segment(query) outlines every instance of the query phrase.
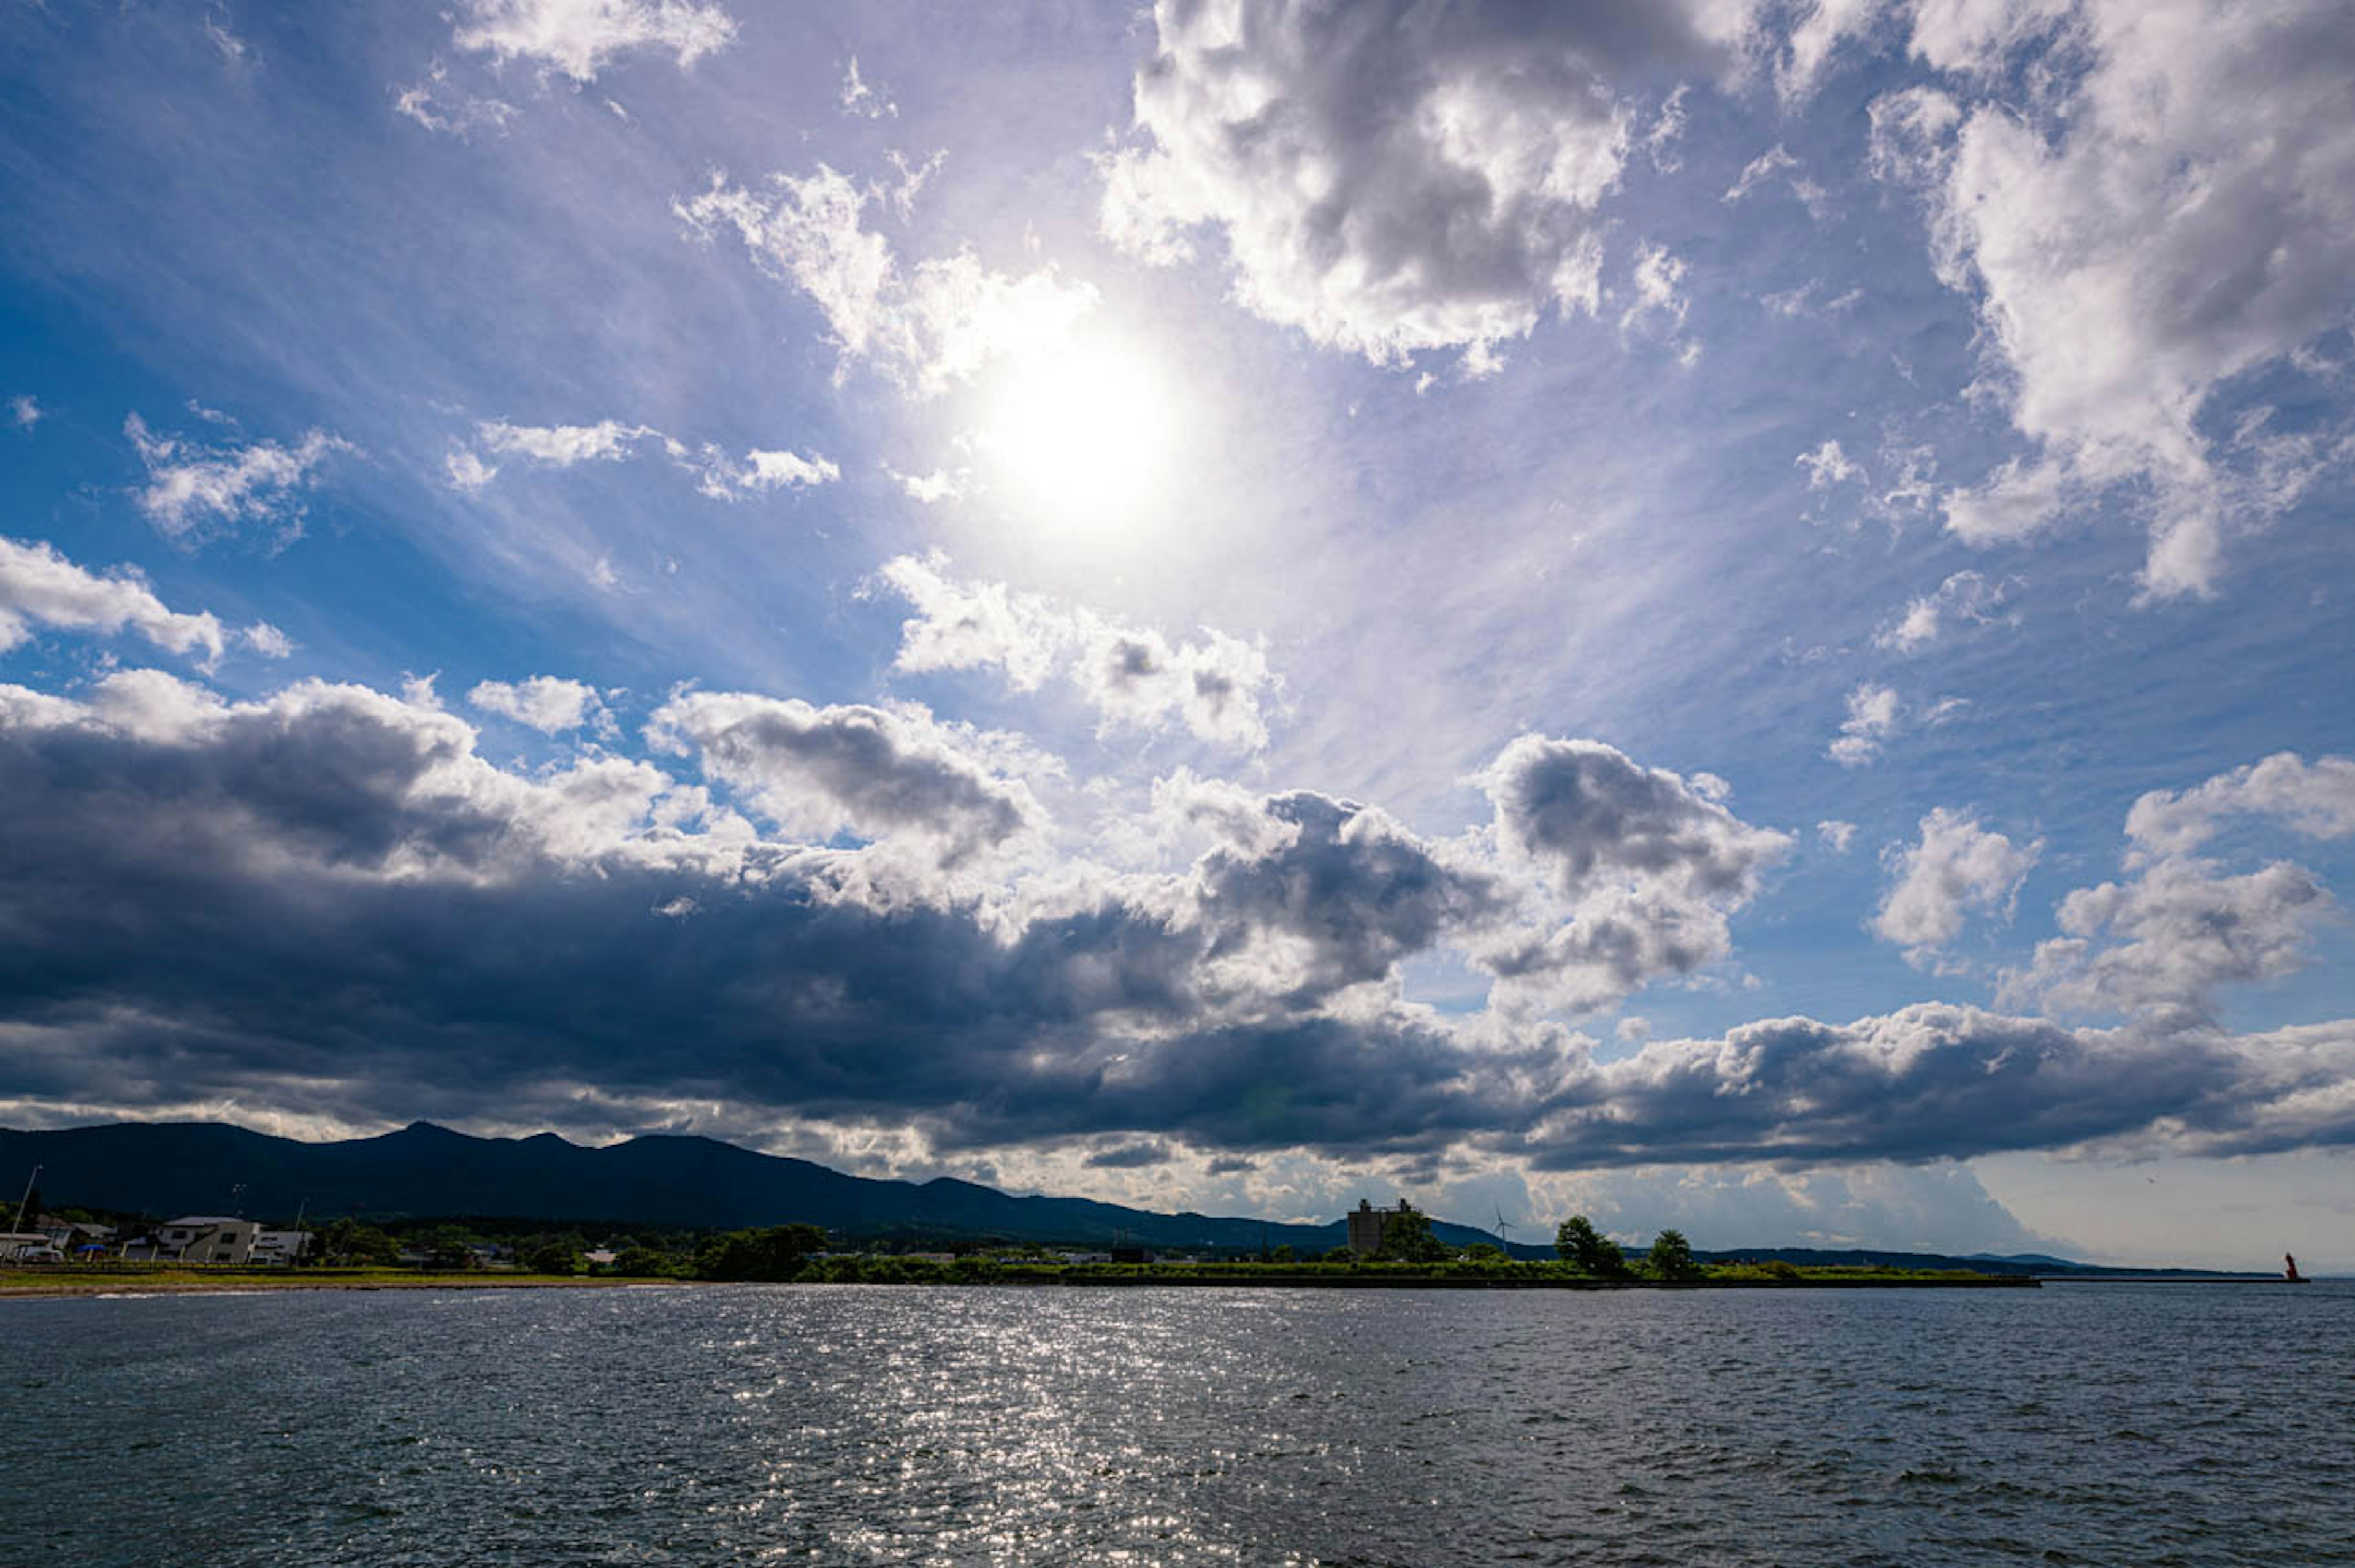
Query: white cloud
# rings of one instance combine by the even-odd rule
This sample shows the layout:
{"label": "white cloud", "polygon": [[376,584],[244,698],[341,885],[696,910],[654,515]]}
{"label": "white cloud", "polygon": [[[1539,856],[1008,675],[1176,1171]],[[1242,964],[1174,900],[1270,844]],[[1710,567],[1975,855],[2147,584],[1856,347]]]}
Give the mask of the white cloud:
{"label": "white cloud", "polygon": [[589,425],[526,426],[501,421],[487,421],[477,425],[477,438],[495,454],[522,457],[547,466],[567,468],[587,461],[613,462],[626,458],[634,442],[659,433],[644,425],[625,425],[611,419]]}
{"label": "white cloud", "polygon": [[773,174],[763,191],[731,186],[719,175],[704,193],[673,207],[694,238],[707,243],[722,229],[735,231],[760,269],[805,293],[825,316],[840,357],[837,378],[856,363],[871,363],[915,399],[932,398],[969,379],[996,356],[1059,342],[1097,303],[1092,285],[1065,282],[1051,264],[1016,278],[986,268],[969,249],[926,260],[903,272],[884,236],[861,227],[868,204],[891,198],[889,192],[859,186],[822,164],[806,178]]}
{"label": "white cloud", "polygon": [[594,688],[578,681],[539,675],[516,684],[484,680],[468,692],[468,702],[479,710],[500,715],[552,736],[593,723],[609,733],[613,725]]}
{"label": "white cloud", "polygon": [[[2355,304],[2355,119],[2344,111],[2355,45],[2339,7],[2321,1],[2247,7],[2209,0],[2082,0],[2074,5],[1947,0],[1915,7],[1913,50],[1933,65],[1993,88],[2019,48],[2047,39],[2087,66],[2048,106],[1986,100],[1965,110],[1931,88],[1875,106],[1876,167],[1923,187],[1941,277],[1975,295],[2012,422],[2035,446],[1977,491],[1948,498],[1949,527],[1974,544],[2022,538],[2049,523],[2070,500],[2139,485],[2150,544],[2140,582],[2147,597],[2209,594],[2221,576],[2226,536],[2279,510],[2279,495],[2240,482],[2200,425],[2217,387],[2344,324]],[[2030,84],[2069,79],[2031,71]]]}
{"label": "white cloud", "polygon": [[1794,461],[1796,465],[1807,469],[1809,489],[1822,491],[1840,483],[1861,482],[1866,478],[1862,466],[1848,457],[1838,439],[1828,438],[1817,449],[1800,453]]}
{"label": "white cloud", "polygon": [[2071,891],[2057,908],[2062,936],[2039,944],[2029,967],[2005,974],[2003,995],[2075,1012],[2118,1012],[2178,1027],[2211,1021],[2218,986],[2278,979],[2304,966],[2310,927],[2336,909],[2330,895],[2307,868],[2282,860],[2234,876],[2216,861],[2194,857],[2232,816],[2270,817],[2307,837],[2336,840],[2355,835],[2355,761],[2328,755],[2310,764],[2293,753],[2279,753],[2181,791],[2152,791],[2137,799],[2126,818],[2128,879]]}
{"label": "white cloud", "polygon": [[1845,766],[1859,766],[1877,759],[1885,742],[1896,732],[1902,708],[1902,700],[1893,688],[1864,681],[1850,691],[1846,699],[1846,714],[1839,733],[1828,749],[1826,755]]}
{"label": "white cloud", "polygon": [[1177,720],[1199,740],[1256,752],[1268,744],[1267,710],[1277,684],[1261,647],[1214,629],[1203,627],[1199,639],[1174,644],[1156,630],[1113,621],[1089,609],[1011,589],[1004,583],[955,580],[944,555],[904,556],[887,562],[877,579],[918,612],[904,624],[896,668],[914,672],[995,667],[1018,690],[1035,690],[1052,675],[1067,680],[1114,726],[1154,728]]}
{"label": "white cloud", "polygon": [[1686,263],[1659,244],[1639,243],[1629,280],[1634,298],[1621,315],[1620,325],[1624,331],[1655,315],[1667,318],[1671,331],[1684,324],[1689,304],[1678,292],[1687,271]]}
{"label": "white cloud", "polygon": [[693,452],[674,439],[665,443],[673,461],[698,476],[697,490],[707,497],[726,501],[780,489],[801,489],[838,480],[839,466],[823,456],[805,457],[787,450],[751,449],[738,462],[715,444],[708,443]]}
{"label": "white cloud", "polygon": [[186,438],[156,435],[135,411],[127,417],[124,429],[147,470],[147,484],[137,495],[137,505],[160,531],[176,539],[197,537],[210,525],[228,527],[242,522],[271,522],[289,536],[299,534],[303,514],[301,493],[314,482],[315,471],[329,456],[356,450],[346,441],[315,429],[304,434],[291,449],[267,440],[242,446],[207,446]]}
{"label": "white cloud", "polygon": [[113,635],[129,628],[172,653],[186,655],[201,649],[208,664],[222,656],[227,640],[221,624],[209,613],[184,613],[169,610],[138,576],[125,569],[107,577],[93,574],[74,564],[49,544],[0,539],[0,652],[24,644],[36,625]]}
{"label": "white cloud", "polygon": [[1721,195],[1721,201],[1731,204],[1744,199],[1768,182],[1779,178],[1814,218],[1822,219],[1828,207],[1828,192],[1819,185],[1801,175],[1799,162],[1779,143],[1747,165],[1734,183]]}
{"label": "white cloud", "polygon": [[250,648],[266,657],[279,659],[291,657],[295,645],[291,638],[281,629],[267,622],[257,622],[242,630],[239,635],[240,640]]}
{"label": "white cloud", "polygon": [[463,94],[446,98],[448,69],[438,60],[432,67],[426,79],[395,92],[394,111],[432,133],[453,135],[466,141],[477,129],[503,133],[517,110],[502,101]]}
{"label": "white cloud", "polygon": [[1712,65],[1742,19],[1665,4],[1606,21],[1583,7],[1426,6],[1398,0],[1339,7],[1297,2],[1229,8],[1164,2],[1156,7],[1157,52],[1134,81],[1134,140],[1105,157],[1102,227],[1113,241],[1154,263],[1190,258],[1195,230],[1220,232],[1242,306],[1322,344],[1393,366],[1423,350],[1465,350],[1476,367],[1494,366],[1500,347],[1530,332],[1547,309],[1592,315],[1599,309],[1604,201],[1615,188],[1636,134],[1634,106],[1613,89],[1614,74]]}
{"label": "white cloud", "polygon": [[2181,855],[2198,848],[2218,831],[2222,816],[2254,815],[2275,817],[2298,833],[2320,840],[2355,836],[2355,760],[2326,755],[2310,765],[2295,753],[2284,752],[2212,778],[2193,788],[2179,792],[2153,791],[2135,801],[2126,824],[2137,855]]}
{"label": "white cloud", "polygon": [[1859,827],[1854,823],[1838,819],[1826,819],[1817,823],[1816,827],[1818,838],[1836,854],[1846,854],[1851,847]]}
{"label": "white cloud", "polygon": [[943,501],[963,498],[969,475],[965,470],[935,469],[921,475],[902,472],[885,463],[884,470],[909,497],[929,507]]}
{"label": "white cloud", "polygon": [[1957,621],[1983,625],[1999,617],[2008,600],[2004,587],[1972,570],[1951,574],[1933,592],[1912,599],[1902,614],[1874,635],[1873,646],[1886,650],[1908,654],[1917,652],[1936,640],[1947,625]]}
{"label": "white cloud", "polygon": [[2122,1013],[2173,1027],[2211,1020],[2217,986],[2281,979],[2304,966],[2310,925],[2333,911],[2333,900],[2309,870],[2289,862],[2276,862],[2252,873],[2230,876],[2209,860],[2169,857],[2150,864],[2129,880],[2074,890],[2058,906],[2062,936],[2039,944],[2028,969],[2007,971],[1998,994],[2009,1000],[2035,1001],[2062,1013]]}
{"label": "white cloud", "polygon": [[2063,463],[2048,458],[2030,461],[2014,456],[2000,465],[1974,489],[1949,489],[1940,500],[1947,529],[1968,545],[1983,547],[2025,540],[2058,523],[2071,507],[2083,505],[2085,490]]}
{"label": "white cloud", "polygon": [[453,449],[445,458],[445,472],[450,484],[455,488],[469,494],[478,493],[497,476],[498,468],[487,464],[473,450],[462,447]]}
{"label": "white cloud", "polygon": [[452,41],[462,50],[487,53],[501,64],[520,58],[581,82],[591,81],[616,56],[642,49],[669,53],[682,70],[734,41],[738,24],[721,5],[682,0],[464,0]]}
{"label": "white cloud", "polygon": [[[693,446],[650,427],[606,420],[587,425],[519,426],[502,421],[485,422],[476,428],[481,445],[496,455],[521,457],[545,467],[568,468],[588,462],[619,462],[634,456],[639,442],[658,440],[666,455],[680,469],[695,476],[698,493],[725,502],[781,489],[802,489],[839,479],[839,466],[820,454],[806,455],[783,449],[750,449],[740,460],[713,442]],[[446,458],[447,477],[454,487],[470,494],[483,490],[500,472],[471,449],[456,448]]]}
{"label": "white cloud", "polygon": [[897,118],[899,106],[890,97],[889,88],[880,83],[870,83],[863,79],[857,56],[852,54],[847,60],[838,95],[839,107],[846,115],[867,119]]}
{"label": "white cloud", "polygon": [[2042,839],[2020,845],[2000,833],[1982,827],[1974,816],[1938,807],[1921,819],[1918,841],[1909,846],[1894,846],[1886,859],[1896,875],[1875,916],[1873,929],[1882,939],[1907,947],[1909,961],[1929,964],[1961,934],[1967,912],[1974,910],[2010,919],[2019,887],[2042,853]]}
{"label": "white cloud", "polygon": [[8,402],[9,419],[19,431],[31,431],[47,413],[30,394],[19,394],[11,398]]}
{"label": "white cloud", "polygon": [[1848,37],[1866,30],[1889,0],[1809,0],[1789,34],[1783,56],[1775,64],[1776,87],[1786,101],[1803,98],[1814,91],[1838,45]]}

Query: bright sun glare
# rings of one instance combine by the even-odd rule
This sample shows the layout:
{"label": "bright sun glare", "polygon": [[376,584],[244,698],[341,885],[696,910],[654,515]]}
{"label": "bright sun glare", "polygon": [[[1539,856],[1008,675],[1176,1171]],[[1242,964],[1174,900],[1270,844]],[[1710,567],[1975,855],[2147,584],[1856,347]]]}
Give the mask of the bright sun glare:
{"label": "bright sun glare", "polygon": [[1130,341],[1098,335],[1035,352],[1008,367],[990,396],[981,434],[983,449],[996,474],[1025,510],[1059,528],[1082,531],[1129,528],[1161,497],[1182,414],[1179,389],[1156,358]]}

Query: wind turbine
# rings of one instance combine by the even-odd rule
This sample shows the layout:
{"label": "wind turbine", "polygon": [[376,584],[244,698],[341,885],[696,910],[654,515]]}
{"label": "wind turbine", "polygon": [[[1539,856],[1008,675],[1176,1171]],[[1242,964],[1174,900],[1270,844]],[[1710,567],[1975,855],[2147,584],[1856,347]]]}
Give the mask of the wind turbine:
{"label": "wind turbine", "polygon": [[1500,1205],[1495,1207],[1496,1229],[1504,1243],[1504,1249],[1508,1256],[1510,1256],[1509,1232],[1512,1226],[1503,1219]]}

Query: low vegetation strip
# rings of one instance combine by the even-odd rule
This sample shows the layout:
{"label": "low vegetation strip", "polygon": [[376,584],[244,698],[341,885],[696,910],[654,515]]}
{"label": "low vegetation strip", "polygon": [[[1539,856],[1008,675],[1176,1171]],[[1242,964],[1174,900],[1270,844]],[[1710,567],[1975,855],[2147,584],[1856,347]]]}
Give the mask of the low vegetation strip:
{"label": "low vegetation strip", "polygon": [[224,1293],[289,1289],[369,1289],[554,1287],[722,1282],[815,1285],[1060,1286],[1112,1288],[1147,1286],[1237,1286],[1327,1288],[1566,1289],[1917,1286],[2035,1286],[2034,1279],[1953,1270],[1922,1271],[1863,1268],[1800,1268],[1785,1264],[1707,1266],[1682,1277],[1665,1278],[1631,1272],[1613,1278],[1584,1273],[1567,1264],[1529,1262],[1164,1262],[1135,1264],[1071,1264],[982,1254],[957,1257],[813,1253],[764,1260],[766,1266],[719,1273],[682,1266],[574,1274],[534,1273],[512,1269],[247,1268],[123,1264],[48,1266],[0,1270],[0,1296]]}

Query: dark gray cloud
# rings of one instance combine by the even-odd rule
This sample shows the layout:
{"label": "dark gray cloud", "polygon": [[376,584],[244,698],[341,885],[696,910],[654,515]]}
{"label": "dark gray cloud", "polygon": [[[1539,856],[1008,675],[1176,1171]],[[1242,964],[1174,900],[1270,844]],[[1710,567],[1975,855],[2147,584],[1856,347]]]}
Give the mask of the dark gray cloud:
{"label": "dark gray cloud", "polygon": [[[1186,872],[1128,876],[1076,867],[1046,894],[976,891],[892,839],[916,828],[922,794],[897,797],[891,837],[852,849],[763,838],[727,805],[642,763],[599,757],[526,778],[485,763],[467,724],[437,709],[354,688],[303,683],[263,701],[231,705],[167,676],[112,676],[80,702],[0,687],[0,1100],[151,1114],[201,1105],[267,1107],[357,1122],[482,1113],[575,1125],[588,1104],[656,1124],[677,1105],[922,1127],[939,1148],[1100,1137],[1107,1149],[1316,1150],[1412,1160],[1472,1147],[1569,1168],[1683,1160],[1914,1158],[2153,1136],[2218,1152],[2346,1141],[2355,1135],[2355,1031],[2339,1026],[2237,1040],[2211,1030],[2090,1032],[1935,1005],[1838,1027],[1799,1019],[1748,1025],[1720,1040],[1658,1041],[1607,1064],[1562,1026],[1495,1012],[1455,1020],[1400,999],[1395,964],[1510,906],[1500,874],[1366,807],[1298,791],[1233,807],[1226,838]],[[774,789],[765,749],[709,771]],[[910,753],[896,744],[826,755],[863,759],[888,776]],[[944,789],[937,809],[958,824],[987,795]]]}

